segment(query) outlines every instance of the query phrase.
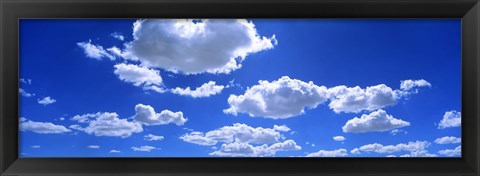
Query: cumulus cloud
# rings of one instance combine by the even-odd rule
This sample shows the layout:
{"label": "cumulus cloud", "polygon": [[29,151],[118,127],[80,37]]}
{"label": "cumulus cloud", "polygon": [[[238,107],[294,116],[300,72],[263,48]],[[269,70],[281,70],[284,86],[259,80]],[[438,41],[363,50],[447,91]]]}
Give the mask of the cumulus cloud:
{"label": "cumulus cloud", "polygon": [[274,125],[274,130],[279,131],[287,132],[291,130],[290,128],[285,125],[277,126],[279,125]]}
{"label": "cumulus cloud", "polygon": [[446,111],[443,117],[443,118],[438,125],[438,128],[441,129],[452,127],[457,127],[461,126],[461,112],[458,112],[454,110],[450,111]]}
{"label": "cumulus cloud", "polygon": [[430,146],[430,143],[426,141],[416,141],[414,142],[402,143],[395,145],[387,145],[385,146],[381,144],[376,143],[364,145],[358,148],[354,148],[351,152],[353,154],[359,154],[362,152],[389,153],[400,152],[404,151],[409,152],[411,153],[403,156],[404,157],[427,157],[436,156],[433,154],[431,154],[425,149]]}
{"label": "cumulus cloud", "polygon": [[425,80],[423,79],[419,79],[421,80],[405,80],[401,81],[401,85],[400,88],[402,90],[409,91],[413,89],[416,89],[420,87],[431,87],[431,84]]}
{"label": "cumulus cloud", "polygon": [[56,100],[48,96],[46,97],[45,97],[42,99],[38,99],[38,103],[43,105],[47,105],[52,104],[56,102]]}
{"label": "cumulus cloud", "polygon": [[223,90],[225,86],[221,85],[216,85],[216,82],[212,81],[209,81],[209,82],[202,85],[194,90],[190,90],[192,89],[190,87],[184,88],[177,87],[169,91],[172,92],[172,93],[184,96],[189,96],[195,98],[208,97],[212,95],[218,94]]}
{"label": "cumulus cloud", "polygon": [[328,89],[329,96],[331,100],[329,104],[330,109],[337,113],[344,112],[354,113],[358,113],[365,110],[370,111],[376,110],[384,107],[396,104],[399,97],[395,91],[391,88],[383,84],[373,86],[363,89],[358,86],[354,87],[338,86]]}
{"label": "cumulus cloud", "polygon": [[151,125],[164,125],[172,123],[178,125],[176,126],[180,126],[184,124],[188,119],[184,117],[182,112],[181,111],[177,112],[173,112],[169,110],[164,110],[159,113],[155,112],[154,108],[149,105],[137,104],[135,107],[136,114],[132,117],[136,120],[135,121],[143,124],[148,126]]}
{"label": "cumulus cloud", "polygon": [[122,151],[116,150],[110,150],[109,154],[110,153],[120,153]]}
{"label": "cumulus cloud", "polygon": [[127,119],[120,119],[117,113],[107,112],[100,112],[93,114],[87,114],[74,116],[72,119],[81,123],[85,123],[89,124],[85,127],[78,125],[71,125],[70,128],[85,132],[85,133],[90,134],[97,136],[119,137],[124,138],[131,136],[134,133],[139,133],[143,131],[143,129],[140,123],[128,121]]}
{"label": "cumulus cloud", "polygon": [[20,95],[26,97],[36,96],[34,95],[36,94],[26,92],[25,90],[20,88],[19,91]]}
{"label": "cumulus cloud", "polygon": [[356,117],[346,122],[346,123],[342,128],[344,132],[359,133],[376,131],[379,132],[388,131],[397,128],[405,127],[410,125],[410,123],[399,119],[397,119],[392,116],[388,114],[383,110],[380,109],[369,114],[363,114],[360,118]]}
{"label": "cumulus cloud", "polygon": [[158,149],[155,147],[146,145],[146,146],[135,147],[131,147],[132,150],[135,151],[150,152],[152,150]]}
{"label": "cumulus cloud", "polygon": [[188,133],[180,137],[184,141],[201,145],[214,145],[219,142],[230,143],[234,142],[241,143],[267,144],[278,142],[282,136],[277,130],[270,128],[265,128],[259,127],[255,128],[244,124],[236,123],[232,126],[225,126],[221,128],[204,133],[200,132],[194,132]]}
{"label": "cumulus cloud", "polygon": [[149,135],[145,135],[144,138],[145,140],[150,141],[159,141],[164,139],[164,137],[162,136],[158,136],[151,134],[147,134]]}
{"label": "cumulus cloud", "polygon": [[277,42],[274,35],[270,38],[260,36],[257,32],[253,23],[246,20],[216,19],[208,20],[160,19],[150,19],[148,20],[139,20],[134,23],[133,32],[134,40],[125,44],[125,51],[122,51],[122,55],[128,59],[140,61],[144,65],[150,67],[160,68],[176,72],[181,72],[186,74],[207,73],[228,73],[241,67],[241,62],[245,59],[247,55],[264,50],[272,49]]}
{"label": "cumulus cloud", "polygon": [[125,38],[124,37],[121,33],[118,33],[117,32],[109,34],[114,38],[115,38],[121,41],[124,41]]}
{"label": "cumulus cloud", "polygon": [[21,131],[31,131],[36,133],[45,134],[56,134],[70,132],[70,130],[65,127],[61,125],[57,125],[47,122],[36,122],[23,118],[20,120],[20,124],[19,127]]}
{"label": "cumulus cloud", "polygon": [[80,42],[76,44],[83,49],[86,56],[90,58],[94,58],[95,59],[100,60],[105,57],[110,59],[111,60],[115,60],[115,57],[109,53],[101,46],[92,44],[91,41],[90,39],[88,42]]}
{"label": "cumulus cloud", "polygon": [[434,142],[437,144],[452,144],[461,143],[461,138],[459,138],[451,136],[444,136],[446,137],[437,138]]}
{"label": "cumulus cloud", "polygon": [[450,149],[440,150],[438,153],[442,155],[449,156],[461,156],[461,145],[459,146],[454,149]]}
{"label": "cumulus cloud", "polygon": [[94,149],[98,149],[101,147],[97,145],[90,145],[88,146],[87,147],[87,148]]}
{"label": "cumulus cloud", "polygon": [[156,86],[162,85],[162,78],[160,75],[158,70],[151,69],[131,64],[119,63],[121,64],[117,64],[113,67],[115,67],[114,74],[117,75],[120,80],[130,83],[132,83],[136,86],[140,86],[143,85],[146,87],[154,85],[158,85]]}
{"label": "cumulus cloud", "polygon": [[335,141],[343,141],[347,139],[343,136],[334,136],[333,139]]}
{"label": "cumulus cloud", "polygon": [[401,133],[405,134],[409,133],[407,131],[400,129],[394,129],[390,131],[390,134],[394,136]]}
{"label": "cumulus cloud", "polygon": [[344,157],[348,155],[346,149],[339,149],[335,150],[330,150],[332,151],[325,150],[321,150],[317,152],[308,154],[307,153],[306,157]]}
{"label": "cumulus cloud", "polygon": [[299,115],[304,113],[306,108],[311,109],[316,107],[327,100],[327,88],[323,86],[318,86],[311,82],[305,82],[296,79],[292,79],[287,76],[284,76],[279,79],[271,82],[263,80],[259,80],[259,84],[247,89],[244,95],[230,95],[228,101],[230,108],[224,110],[225,113],[230,114],[237,115],[237,113],[244,113],[248,114],[252,117],[262,117],[274,119],[283,119]]}
{"label": "cumulus cloud", "polygon": [[275,143],[269,146],[265,144],[258,146],[254,146],[250,144],[246,143],[241,143],[233,142],[235,143],[222,144],[221,148],[217,151],[211,153],[209,154],[213,156],[236,157],[256,157],[273,156],[279,151],[284,151],[301,150],[301,147],[296,144],[294,140],[285,140],[287,141]]}

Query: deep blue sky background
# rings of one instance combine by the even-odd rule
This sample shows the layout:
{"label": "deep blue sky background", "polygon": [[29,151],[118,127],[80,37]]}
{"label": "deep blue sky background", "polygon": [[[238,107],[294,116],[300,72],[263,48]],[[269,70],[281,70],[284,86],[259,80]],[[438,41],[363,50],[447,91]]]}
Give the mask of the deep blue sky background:
{"label": "deep blue sky background", "polygon": [[[32,85],[20,83],[21,88],[36,95],[32,97],[20,97],[20,116],[37,122],[49,122],[67,127],[75,123],[68,119],[75,115],[100,112],[117,112],[121,118],[129,118],[135,114],[134,106],[139,103],[151,105],[158,112],[164,109],[183,112],[189,121],[184,126],[168,125],[144,127],[145,132],[133,134],[130,138],[99,137],[81,132],[58,134],[40,134],[27,131],[20,133],[20,152],[22,157],[81,157],[90,156],[107,157],[124,156],[147,157],[180,156],[207,156],[213,149],[181,141],[178,137],[189,132],[184,127],[204,132],[238,123],[244,123],[254,127],[264,127],[271,128],[275,125],[286,125],[297,133],[285,133],[286,138],[295,140],[303,149],[296,151],[278,152],[276,156],[300,156],[320,150],[351,149],[372,143],[391,145],[419,140],[432,142],[428,149],[432,154],[444,149],[454,149],[458,144],[440,145],[432,143],[436,138],[461,135],[460,128],[437,129],[436,123],[440,121],[446,111],[461,110],[461,39],[461,19],[361,19],[281,20],[253,19],[258,33],[263,36],[276,35],[279,44],[273,49],[249,55],[243,63],[243,67],[228,75],[222,74],[177,75],[161,70],[163,81],[168,87],[197,87],[211,80],[224,85],[233,79],[245,88],[224,89],[221,94],[197,99],[166,93],[146,92],[140,88],[119,80],[113,72],[114,62],[107,59],[99,60],[87,58],[77,43],[87,41],[106,47],[115,46],[122,48],[122,42],[110,36],[113,32],[121,33],[127,42],[132,40],[132,25],[135,20],[20,20],[20,78],[31,79]],[[411,126],[401,128],[409,133],[393,135],[388,132],[344,133],[341,128],[348,120],[361,115],[353,113],[335,113],[323,104],[298,117],[277,120],[262,118],[252,118],[245,114],[234,116],[221,112],[228,107],[227,99],[230,94],[242,95],[247,88],[257,84],[258,80],[273,81],[285,76],[329,87],[341,85],[366,87],[383,83],[395,89],[399,89],[401,80],[414,79],[424,79],[432,84],[432,88],[425,88],[408,99],[400,101],[397,105],[384,108],[390,114],[397,118],[411,122]],[[150,152],[134,152],[129,147],[149,145],[161,148]],[[143,136],[150,133],[165,136],[163,141],[144,141]],[[54,98],[58,102],[45,106],[37,103],[38,99],[46,96]],[[342,143],[333,141],[332,136],[343,135],[348,139]],[[354,156],[385,156],[386,154],[368,153]],[[87,145],[100,145],[100,149],[88,149]],[[123,153],[109,154],[109,150],[121,150]],[[31,148],[38,144],[41,148]],[[305,143],[314,143],[314,147]],[[58,119],[64,117],[64,122]]]}

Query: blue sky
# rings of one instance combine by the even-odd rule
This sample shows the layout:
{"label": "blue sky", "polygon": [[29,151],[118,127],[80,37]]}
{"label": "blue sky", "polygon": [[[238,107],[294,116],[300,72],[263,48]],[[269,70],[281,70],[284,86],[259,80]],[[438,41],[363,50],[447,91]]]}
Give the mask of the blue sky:
{"label": "blue sky", "polygon": [[25,157],[271,157],[307,156],[312,157],[459,157],[461,152],[461,86],[460,19],[287,19],[211,20],[48,20],[30,19],[20,21],[20,156]]}

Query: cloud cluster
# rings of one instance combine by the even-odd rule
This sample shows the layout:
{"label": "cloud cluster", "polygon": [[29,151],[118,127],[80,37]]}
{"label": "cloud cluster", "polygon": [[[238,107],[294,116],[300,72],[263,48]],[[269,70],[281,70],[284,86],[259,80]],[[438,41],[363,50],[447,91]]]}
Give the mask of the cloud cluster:
{"label": "cloud cluster", "polygon": [[451,136],[444,136],[446,137],[437,138],[434,142],[434,143],[439,144],[454,144],[461,143],[461,138],[459,138]]}
{"label": "cloud cluster", "polygon": [[145,140],[150,141],[159,141],[164,139],[164,137],[162,136],[158,136],[151,134],[147,134],[149,135],[145,135],[144,138]]}
{"label": "cloud cluster", "polygon": [[215,130],[209,131],[205,133],[196,131],[185,134],[180,137],[183,141],[200,145],[209,146],[213,146],[219,143],[223,143],[218,151],[214,151],[209,155],[218,156],[274,156],[279,151],[298,150],[302,149],[292,140],[279,141],[285,138],[280,132],[285,132],[291,129],[284,125],[272,128],[252,127],[245,124],[236,123],[232,126],[225,126]]}
{"label": "cloud cluster", "polygon": [[115,68],[114,73],[121,80],[129,83],[133,83],[135,86],[139,86],[143,85],[147,87],[153,85],[161,85],[162,83],[162,78],[160,75],[158,70],[151,69],[131,64],[127,64],[122,63],[118,64],[117,64],[113,67]]}
{"label": "cloud cluster", "polygon": [[358,148],[351,150],[352,155],[353,154],[359,154],[362,152],[388,153],[400,152],[403,151],[410,152],[410,154],[404,155],[401,156],[408,157],[427,157],[436,156],[433,154],[431,154],[425,149],[430,146],[430,143],[426,141],[416,141],[414,142],[402,143],[395,145],[387,145],[385,146],[381,144],[376,143],[364,145]]}
{"label": "cloud cluster", "polygon": [[128,59],[140,61],[142,65],[188,74],[207,73],[228,73],[241,67],[241,62],[245,59],[247,55],[264,50],[272,49],[277,42],[274,36],[270,38],[260,36],[257,32],[253,23],[246,20],[216,19],[205,20],[158,19],[151,19],[147,20],[139,20],[134,23],[133,32],[134,40],[124,44],[126,49],[119,54]]}
{"label": "cloud cluster", "polygon": [[287,76],[284,76],[279,79],[271,82],[263,80],[259,80],[259,84],[247,89],[244,95],[230,95],[228,101],[230,108],[224,110],[225,113],[230,114],[237,115],[237,113],[246,113],[253,117],[262,117],[274,119],[283,119],[303,114],[306,108],[314,108],[327,100],[327,88],[323,86],[318,86],[311,82],[305,82],[296,79],[292,79]]}
{"label": "cloud cluster", "polygon": [[271,156],[275,156],[276,152],[281,151],[286,151],[299,150],[302,148],[296,144],[294,140],[286,140],[286,141],[275,143],[271,145],[264,144],[259,146],[254,146],[250,144],[246,143],[241,143],[233,142],[235,143],[222,144],[220,150],[212,152],[208,155],[216,156],[237,157],[258,157]]}
{"label": "cloud cluster", "polygon": [[130,148],[134,151],[149,152],[158,148],[155,147],[146,145],[144,146],[136,147],[132,147]]}
{"label": "cloud cluster", "polygon": [[88,42],[80,42],[76,44],[83,49],[86,56],[90,58],[94,58],[95,59],[100,60],[105,57],[110,59],[111,60],[115,60],[115,56],[114,56],[111,54],[101,46],[92,44],[90,39]]}
{"label": "cloud cluster", "polygon": [[88,124],[85,128],[80,125],[71,125],[70,128],[82,131],[88,134],[92,134],[96,136],[100,136],[119,137],[123,138],[130,137],[134,133],[139,133],[143,131],[141,124],[134,122],[129,121],[126,119],[120,119],[117,113],[105,112],[97,112],[99,113],[91,114],[77,115],[70,119],[80,123],[84,123]]}
{"label": "cloud cluster", "polygon": [[36,96],[34,95],[36,94],[26,92],[24,89],[20,88],[19,91],[20,95],[26,97]]}
{"label": "cloud cluster", "polygon": [[317,152],[311,153],[306,155],[306,157],[344,157],[348,155],[346,149],[339,149],[335,150],[330,150],[332,151],[325,150],[321,150]]}
{"label": "cloud cluster", "polygon": [[45,97],[42,99],[38,99],[38,103],[43,105],[47,105],[52,104],[56,102],[56,100],[48,96],[46,97]]}
{"label": "cloud cluster", "polygon": [[410,125],[410,123],[399,119],[397,119],[392,116],[388,114],[383,110],[380,109],[369,114],[363,114],[360,118],[356,117],[352,119],[347,121],[345,125],[342,128],[343,132],[360,133],[376,131],[379,132],[388,131],[397,128],[405,127]]}
{"label": "cloud cluster", "polygon": [[441,129],[452,127],[457,127],[461,126],[461,112],[458,112],[454,110],[450,111],[446,111],[443,117],[443,118],[438,125],[438,128]]}
{"label": "cloud cluster", "polygon": [[[318,86],[310,82],[306,82],[296,79],[292,79],[287,76],[284,76],[279,79],[271,82],[260,80],[258,84],[247,89],[243,95],[230,95],[228,101],[230,108],[224,110],[225,113],[236,115],[239,113],[244,113],[248,114],[252,117],[262,117],[276,119],[282,119],[297,116],[304,113],[306,108],[311,109],[327,101],[331,101],[328,105],[334,112],[357,113],[364,111],[374,111],[388,106],[395,105],[405,94],[398,92],[407,90],[395,90],[383,84],[367,87],[364,89],[358,86],[353,87],[341,86],[332,87],[327,89],[325,86]],[[423,81],[406,80],[401,83],[410,82],[415,85],[403,86],[409,90],[418,87],[423,87]]]}
{"label": "cloud cluster", "polygon": [[194,90],[190,90],[192,89],[190,87],[184,88],[177,87],[169,91],[172,92],[172,93],[184,96],[189,96],[195,98],[208,97],[212,95],[218,94],[226,87],[222,85],[216,85],[216,82],[212,81],[209,81],[209,82],[202,85]]}
{"label": "cloud cluster", "polygon": [[440,150],[438,153],[442,155],[448,156],[452,157],[450,156],[460,156],[461,154],[461,145],[459,146],[454,149],[450,149]]}
{"label": "cloud cluster", "polygon": [[70,132],[70,130],[63,126],[45,122],[37,122],[33,121],[23,118],[21,118],[19,127],[21,131],[31,131],[36,133],[45,134],[56,134]]}
{"label": "cloud cluster", "polygon": [[[419,79],[421,80],[405,80],[401,81],[400,89],[406,91],[410,91],[416,89],[420,87],[431,87],[431,84],[425,80],[423,79]],[[417,90],[414,91],[417,92]]]}
{"label": "cloud cluster", "polygon": [[347,139],[343,136],[334,136],[333,139],[335,141],[343,141]]}
{"label": "cloud cluster", "polygon": [[114,38],[115,38],[121,41],[124,41],[125,38],[124,37],[121,33],[118,33],[117,32],[109,34]]}
{"label": "cloud cluster", "polygon": [[135,121],[148,126],[153,125],[164,125],[172,123],[178,125],[176,126],[180,126],[184,124],[188,119],[183,116],[183,112],[179,111],[180,112],[173,112],[169,110],[164,110],[159,113],[155,112],[154,108],[149,105],[137,104],[135,107],[136,114],[133,117]]}

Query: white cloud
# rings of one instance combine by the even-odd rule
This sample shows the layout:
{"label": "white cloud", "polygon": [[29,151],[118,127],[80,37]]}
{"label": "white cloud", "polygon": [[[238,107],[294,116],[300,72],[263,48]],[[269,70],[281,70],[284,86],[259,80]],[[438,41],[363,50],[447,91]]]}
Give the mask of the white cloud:
{"label": "white cloud", "polygon": [[26,84],[31,85],[32,81],[33,80],[29,79],[22,78],[21,77],[20,82]]}
{"label": "white cloud", "polygon": [[98,149],[101,147],[97,145],[90,145],[88,146],[87,147],[87,148],[94,149]]}
{"label": "white cloud", "polygon": [[285,125],[277,126],[279,125],[274,125],[274,130],[279,131],[287,132],[291,130],[290,128],[289,128]]}
{"label": "white cloud", "polygon": [[137,104],[135,107],[136,114],[133,117],[136,121],[143,124],[148,126],[151,125],[164,125],[172,123],[178,125],[176,126],[180,126],[184,124],[188,119],[184,117],[182,112],[181,111],[177,112],[173,112],[169,110],[164,110],[159,113],[155,112],[154,108],[149,105]]}
{"label": "white cloud", "polygon": [[36,122],[22,118],[20,122],[20,126],[19,126],[21,131],[31,131],[36,133],[45,134],[54,134],[70,132],[70,130],[65,127],[60,125],[56,125],[48,122]]}
{"label": "white cloud", "polygon": [[244,95],[230,95],[228,101],[230,108],[224,110],[225,113],[230,114],[237,115],[237,113],[246,113],[253,117],[261,116],[262,117],[274,119],[283,119],[296,116],[304,113],[306,107],[307,108],[311,109],[316,107],[327,100],[327,88],[323,86],[321,87],[317,86],[312,82],[305,82],[295,79],[291,79],[287,76],[284,76],[277,80],[272,82],[261,80],[260,79],[259,84],[247,89]]}
{"label": "white cloud", "polygon": [[377,132],[388,131],[397,128],[405,127],[410,125],[410,123],[399,119],[397,119],[392,116],[388,114],[383,110],[380,109],[369,114],[364,114],[359,118],[356,117],[348,121],[342,128],[344,132],[359,133],[377,131]]}
{"label": "white cloud", "polygon": [[438,138],[434,141],[437,144],[452,144],[461,143],[461,138],[459,138],[451,136],[444,136],[446,137]]}
{"label": "white cloud", "polygon": [[416,141],[414,142],[402,143],[395,145],[387,145],[385,146],[381,144],[376,143],[364,145],[358,148],[353,149],[351,152],[353,154],[359,154],[362,152],[388,153],[392,153],[404,151],[409,152],[411,153],[403,156],[404,157],[427,157],[436,156],[433,154],[431,154],[425,149],[430,146],[430,143],[426,141]]}
{"label": "white cloud", "polygon": [[19,91],[20,95],[27,97],[35,96],[35,94],[26,92],[25,90],[20,88]]}
{"label": "white cloud", "polygon": [[41,147],[40,145],[33,145],[32,148],[37,149]]}
{"label": "white cloud", "polygon": [[40,100],[41,99],[38,99],[38,103],[43,105],[47,105],[52,104],[56,102],[56,100],[48,96]]}
{"label": "white cloud", "polygon": [[396,104],[399,97],[395,91],[391,88],[383,84],[373,86],[363,89],[358,86],[354,87],[338,86],[328,89],[329,95],[331,101],[329,104],[330,109],[337,113],[344,112],[354,113],[358,113],[365,110],[370,111],[376,110],[384,107]]}
{"label": "white cloud", "polygon": [[401,84],[400,89],[403,90],[407,91],[420,87],[431,87],[431,84],[425,80],[423,79],[419,79],[421,80],[405,80],[401,81]]}
{"label": "white cloud", "polygon": [[121,33],[118,33],[117,32],[109,34],[114,38],[115,38],[121,41],[124,41],[125,38],[124,37]]}
{"label": "white cloud", "polygon": [[461,154],[461,145],[459,146],[454,149],[450,149],[440,150],[438,153],[442,155],[449,156],[460,156]]}
{"label": "white cloud", "polygon": [[152,150],[158,149],[155,147],[146,145],[146,146],[135,147],[131,147],[132,150],[135,151],[150,152]]}
{"label": "white cloud", "polygon": [[400,129],[394,129],[390,131],[390,134],[394,136],[401,133],[405,134],[409,133],[407,131]]}
{"label": "white cloud", "polygon": [[162,85],[162,78],[160,75],[158,70],[150,69],[131,64],[127,64],[121,63],[114,66],[115,68],[114,72],[118,77],[121,80],[129,83],[133,83],[135,86],[139,86],[143,85],[146,87],[154,85]]}
{"label": "white cloud", "polygon": [[126,48],[123,55],[128,59],[140,61],[144,65],[150,67],[162,68],[167,70],[178,71],[188,74],[203,73],[203,72],[214,73],[228,73],[241,67],[241,63],[247,55],[261,51],[273,48],[277,42],[274,36],[270,38],[262,37],[258,34],[253,23],[246,20],[233,20],[225,19],[203,20],[160,19],[159,19],[151,19],[147,20],[139,20],[134,23],[133,32],[134,40],[124,44]]}
{"label": "white cloud", "polygon": [[461,112],[458,112],[454,110],[450,111],[446,111],[443,117],[443,118],[438,125],[438,128],[441,129],[447,128],[450,127],[457,127],[461,126]]}
{"label": "white cloud", "polygon": [[335,141],[343,141],[347,139],[343,136],[334,136],[333,139]]}
{"label": "white cloud", "polygon": [[190,90],[192,89],[190,87],[184,88],[177,87],[173,89],[170,90],[172,93],[184,96],[190,96],[194,98],[208,97],[212,95],[218,94],[223,90],[225,86],[221,85],[216,85],[216,82],[212,81],[209,81],[209,82],[202,85],[203,86],[198,87],[194,90]]}
{"label": "white cloud", "polygon": [[90,39],[88,42],[80,42],[76,44],[83,49],[87,57],[93,58],[99,60],[100,60],[104,57],[106,57],[110,59],[110,60],[114,60],[115,58],[114,56],[109,53],[105,50],[104,50],[102,46],[92,44]]}
{"label": "white cloud", "polygon": [[241,157],[254,157],[273,156],[279,151],[284,151],[301,150],[301,147],[296,144],[294,140],[285,140],[287,141],[275,143],[269,146],[265,144],[258,146],[254,146],[250,144],[246,143],[241,143],[233,142],[235,143],[222,144],[220,149],[209,154],[215,156]]}
{"label": "white cloud", "polygon": [[139,133],[143,131],[142,125],[136,122],[131,122],[126,119],[120,119],[117,113],[99,112],[95,114],[87,114],[74,116],[72,119],[81,123],[88,123],[88,126],[82,127],[79,125],[71,125],[70,128],[85,132],[85,133],[92,134],[96,136],[101,136],[118,137],[125,138],[130,136],[134,133]]}
{"label": "white cloud", "polygon": [[109,154],[110,153],[120,153],[122,151],[116,150],[110,150]]}
{"label": "white cloud", "polygon": [[200,132],[194,132],[188,133],[180,137],[184,141],[201,145],[214,145],[219,142],[230,143],[234,142],[241,143],[267,144],[278,142],[282,136],[277,130],[270,128],[265,128],[259,127],[255,128],[244,124],[236,123],[232,126],[225,126],[221,128],[204,133]]}
{"label": "white cloud", "polygon": [[330,150],[332,151],[325,150],[321,150],[317,152],[306,155],[306,157],[343,157],[347,156],[347,150],[345,149],[339,149],[335,150]]}
{"label": "white cloud", "polygon": [[164,139],[164,137],[162,136],[158,136],[151,134],[147,134],[149,135],[145,135],[144,138],[145,140],[150,141],[159,141]]}

